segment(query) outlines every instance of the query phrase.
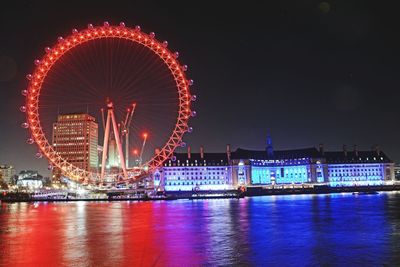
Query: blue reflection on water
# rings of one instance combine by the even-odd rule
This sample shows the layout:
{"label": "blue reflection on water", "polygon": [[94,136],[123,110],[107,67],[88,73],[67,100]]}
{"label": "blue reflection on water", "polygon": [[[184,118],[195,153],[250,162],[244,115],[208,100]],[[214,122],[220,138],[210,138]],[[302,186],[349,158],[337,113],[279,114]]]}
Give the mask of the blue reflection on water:
{"label": "blue reflection on water", "polygon": [[278,264],[325,265],[368,264],[372,263],[381,264],[388,261],[388,257],[391,252],[390,236],[392,231],[390,223],[386,215],[387,211],[387,195],[383,194],[376,196],[354,196],[350,194],[338,195],[266,197],[249,199],[250,235],[251,254],[252,263],[257,264],[263,263]]}

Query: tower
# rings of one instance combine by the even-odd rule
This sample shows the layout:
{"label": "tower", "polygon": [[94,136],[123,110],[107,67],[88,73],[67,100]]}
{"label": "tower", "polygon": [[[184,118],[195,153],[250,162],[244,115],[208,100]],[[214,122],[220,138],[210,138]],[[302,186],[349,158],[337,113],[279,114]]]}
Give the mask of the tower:
{"label": "tower", "polygon": [[272,158],[274,155],[273,147],[272,143],[272,139],[270,135],[268,135],[267,138],[266,146],[266,150],[268,158]]}
{"label": "tower", "polygon": [[70,114],[58,115],[57,121],[53,125],[53,146],[55,151],[64,159],[75,166],[87,171],[97,171],[98,165],[98,155],[97,151],[98,143],[98,125],[95,121],[95,118],[85,113],[80,114]]}

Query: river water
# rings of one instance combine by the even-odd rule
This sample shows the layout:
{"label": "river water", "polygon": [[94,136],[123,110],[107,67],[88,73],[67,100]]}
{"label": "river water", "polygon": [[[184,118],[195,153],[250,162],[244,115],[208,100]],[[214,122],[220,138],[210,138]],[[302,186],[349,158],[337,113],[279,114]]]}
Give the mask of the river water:
{"label": "river water", "polygon": [[240,199],[202,200],[186,200],[151,202],[86,202],[1,204],[0,217],[0,266],[222,266],[376,266],[400,264],[400,193],[381,193],[376,195],[333,194],[329,195],[271,196]]}

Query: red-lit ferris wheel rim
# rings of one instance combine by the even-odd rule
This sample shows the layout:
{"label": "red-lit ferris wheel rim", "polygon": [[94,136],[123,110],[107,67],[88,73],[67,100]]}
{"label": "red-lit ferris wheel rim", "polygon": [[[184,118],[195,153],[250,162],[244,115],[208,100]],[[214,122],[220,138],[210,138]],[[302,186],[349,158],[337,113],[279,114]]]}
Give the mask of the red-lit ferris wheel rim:
{"label": "red-lit ferris wheel rim", "polygon": [[[42,155],[46,157],[53,166],[59,168],[63,175],[75,180],[80,181],[92,182],[98,180],[98,173],[93,173],[79,168],[68,162],[57,153],[47,139],[42,129],[39,111],[40,102],[39,101],[42,85],[49,71],[66,52],[84,43],[98,39],[115,38],[122,38],[143,45],[155,53],[166,65],[170,71],[176,84],[179,101],[178,115],[174,129],[165,145],[144,165],[150,170],[160,167],[165,160],[171,158],[175,149],[183,144],[182,138],[186,131],[191,131],[191,127],[188,127],[188,121],[192,113],[190,105],[195,96],[191,96],[189,88],[192,84],[193,80],[187,80],[185,73],[187,66],[181,65],[177,59],[179,54],[171,52],[167,47],[168,43],[158,41],[153,33],[146,34],[141,31],[139,26],[132,28],[126,27],[124,23],[120,23],[119,26],[113,26],[105,22],[103,26],[94,26],[89,24],[87,29],[80,31],[74,29],[71,35],[64,38],[59,37],[57,43],[52,48],[46,47],[46,54],[39,60],[35,60],[36,66],[32,75],[27,75],[29,82],[28,88],[22,92],[26,97],[26,106],[21,108],[26,112],[27,122],[23,124],[23,128],[29,128],[32,136],[27,142],[34,142],[38,145]],[[130,178],[134,177],[136,173],[128,171]]]}

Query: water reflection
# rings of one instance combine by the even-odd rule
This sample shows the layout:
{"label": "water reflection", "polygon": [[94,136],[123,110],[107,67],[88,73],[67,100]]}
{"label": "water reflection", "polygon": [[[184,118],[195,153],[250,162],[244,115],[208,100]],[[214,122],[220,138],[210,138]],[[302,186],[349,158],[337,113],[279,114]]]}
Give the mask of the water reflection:
{"label": "water reflection", "polygon": [[383,194],[356,196],[349,194],[324,195],[316,196],[282,196],[260,197],[243,199],[191,201],[185,200],[166,202],[109,202],[94,203],[86,202],[64,203],[32,203],[2,204],[0,211],[0,265],[53,266],[145,266],[252,265],[381,265],[385,264],[392,265],[400,262],[400,194],[395,193]]}

